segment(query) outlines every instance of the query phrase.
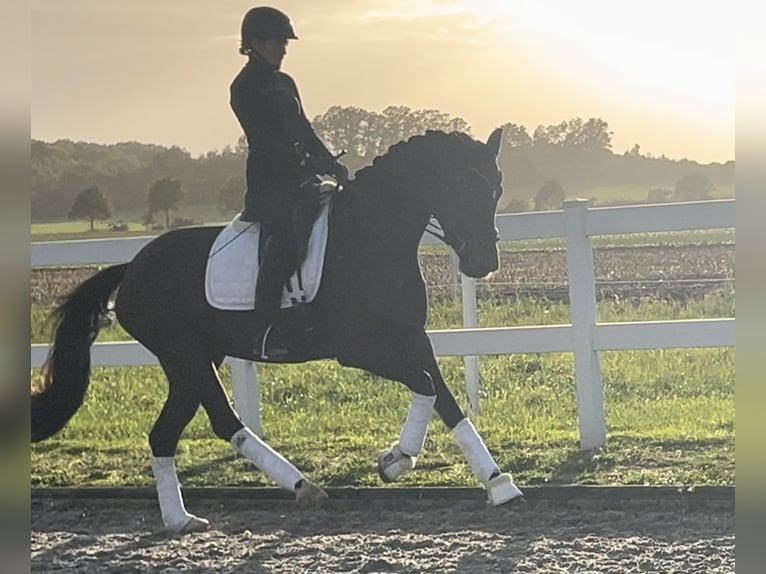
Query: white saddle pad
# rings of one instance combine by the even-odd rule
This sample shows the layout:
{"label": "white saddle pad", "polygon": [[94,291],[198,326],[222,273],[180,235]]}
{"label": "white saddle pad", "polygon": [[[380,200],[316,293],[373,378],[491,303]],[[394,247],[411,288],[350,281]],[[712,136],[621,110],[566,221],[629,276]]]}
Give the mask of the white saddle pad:
{"label": "white saddle pad", "polygon": [[[205,289],[208,302],[211,306],[223,310],[253,310],[254,304],[255,286],[259,267],[258,262],[258,251],[260,224],[241,221],[239,213],[230,224],[225,227],[215,240],[210,251],[205,278]],[[307,256],[299,270],[291,278],[283,293],[282,308],[310,302],[314,299],[319,287],[322,272],[328,234],[329,204],[325,204],[313,226]]]}

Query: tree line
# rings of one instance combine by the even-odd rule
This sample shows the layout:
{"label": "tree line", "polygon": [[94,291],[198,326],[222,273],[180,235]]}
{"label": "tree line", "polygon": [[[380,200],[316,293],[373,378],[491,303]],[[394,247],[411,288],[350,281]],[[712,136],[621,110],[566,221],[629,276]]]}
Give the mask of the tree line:
{"label": "tree line", "polygon": [[[166,226],[171,224],[169,213],[182,201],[185,205],[218,206],[222,214],[240,210],[244,191],[244,173],[247,148],[243,137],[236,144],[195,157],[178,146],[169,147],[133,142],[106,145],[65,140],[50,142],[31,140],[32,173],[31,212],[33,221],[62,219],[68,216],[83,219],[111,217],[113,212],[142,209],[146,214],[146,224],[151,223],[156,215],[162,215]],[[554,205],[563,192],[569,194],[595,187],[626,185],[641,185],[654,190],[657,200],[702,197],[716,185],[734,183],[734,161],[703,165],[689,159],[675,160],[642,153],[638,144],[622,154],[612,150],[612,135],[607,122],[599,118],[574,118],[557,124],[537,127],[530,133],[525,126],[508,122],[503,125],[504,142],[498,161],[503,172],[506,195],[503,207],[507,211],[517,211]],[[391,106],[378,113],[355,107],[334,106],[312,120],[315,130],[332,151],[347,150],[342,160],[352,174],[386,152],[389,146],[430,129],[472,133],[467,121],[436,110],[413,110],[404,106]],[[105,204],[86,217],[82,216],[82,205],[76,206],[78,196],[94,198],[94,187],[103,196]],[[150,201],[151,189],[158,185],[162,189],[174,188],[158,203],[157,197]]]}

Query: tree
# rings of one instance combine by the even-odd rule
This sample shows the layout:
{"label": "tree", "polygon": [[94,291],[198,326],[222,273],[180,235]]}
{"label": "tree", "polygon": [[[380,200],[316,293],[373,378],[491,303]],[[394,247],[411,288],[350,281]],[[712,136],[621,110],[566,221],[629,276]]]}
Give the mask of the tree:
{"label": "tree", "polygon": [[436,130],[470,132],[470,127],[466,121],[461,118],[454,118],[448,114],[434,109],[414,110],[405,106],[389,106],[381,112],[370,112],[362,108],[352,107],[332,106],[325,114],[317,116],[312,120],[312,124],[318,135],[331,151],[338,152],[344,148],[348,153],[342,160],[351,173],[366,165],[370,165],[375,157],[386,153],[390,146],[417,134],[422,134],[429,130]]}
{"label": "tree", "polygon": [[177,209],[177,204],[184,196],[180,181],[171,177],[166,177],[155,181],[150,185],[147,199],[148,209],[148,215],[152,216],[156,213],[162,211],[165,215],[165,224],[166,229],[170,229],[170,218],[169,211]]}
{"label": "tree", "polygon": [[154,218],[154,214],[147,211],[147,213],[145,214],[142,222],[148,232],[153,227],[155,223]]}
{"label": "tree", "polygon": [[566,134],[564,141],[565,145],[577,146],[582,149],[591,151],[598,150],[611,150],[612,145],[611,140],[613,132],[609,130],[607,122],[599,118],[590,118],[584,122],[579,118],[575,118],[567,123]]}
{"label": "tree", "polygon": [[532,137],[534,144],[538,146],[548,145],[566,147],[574,147],[584,150],[611,150],[611,141],[612,133],[608,128],[608,123],[600,118],[589,118],[586,122],[578,117],[558,124],[545,126],[539,125],[535,130]]}
{"label": "tree", "polygon": [[710,195],[714,188],[707,177],[698,172],[695,172],[681,177],[677,182],[672,196],[672,200],[677,201],[693,201],[710,199]]}
{"label": "tree", "polygon": [[653,204],[658,203],[662,203],[670,201],[674,190],[665,189],[661,188],[653,188],[648,190],[646,203]]}
{"label": "tree", "polygon": [[562,122],[558,124],[545,126],[539,124],[533,133],[533,143],[538,146],[551,145],[562,145],[567,135],[567,122]]}
{"label": "tree", "polygon": [[532,144],[532,137],[529,135],[525,126],[512,123],[507,123],[502,126],[503,134],[503,148],[517,149],[520,148],[529,148]]}
{"label": "tree", "polygon": [[242,157],[247,157],[249,150],[249,146],[245,135],[241,135],[238,139],[234,151],[235,154]]}
{"label": "tree", "polygon": [[536,211],[555,209],[559,209],[565,199],[565,192],[562,184],[554,180],[549,180],[544,182],[534,197],[534,207]]}
{"label": "tree", "polygon": [[226,215],[236,213],[243,208],[243,199],[246,189],[246,184],[243,176],[236,176],[229,179],[225,186],[219,191],[217,203],[220,211],[222,215]]}
{"label": "tree", "polygon": [[95,220],[104,220],[109,219],[112,215],[112,209],[108,198],[103,194],[99,188],[95,186],[91,186],[79,192],[75,198],[74,202],[68,213],[68,219],[82,219],[89,220],[90,224],[90,230],[94,231],[94,224]]}
{"label": "tree", "polygon": [[512,198],[505,207],[503,211],[509,213],[519,213],[528,211],[530,206],[528,199]]}

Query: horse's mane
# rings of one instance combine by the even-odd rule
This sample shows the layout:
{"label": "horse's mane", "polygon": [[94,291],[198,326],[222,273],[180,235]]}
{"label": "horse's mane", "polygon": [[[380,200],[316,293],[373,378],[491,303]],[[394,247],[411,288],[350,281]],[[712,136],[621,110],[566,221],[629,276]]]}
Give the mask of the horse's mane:
{"label": "horse's mane", "polygon": [[483,143],[462,132],[446,132],[439,130],[429,130],[424,134],[418,134],[390,146],[387,152],[374,158],[372,164],[364,167],[357,171],[353,181],[363,187],[370,184],[374,185],[374,180],[385,179],[391,171],[399,172],[414,170],[425,163],[431,164],[438,162],[448,165],[452,164],[459,154],[464,157],[466,153],[474,153],[483,148]]}

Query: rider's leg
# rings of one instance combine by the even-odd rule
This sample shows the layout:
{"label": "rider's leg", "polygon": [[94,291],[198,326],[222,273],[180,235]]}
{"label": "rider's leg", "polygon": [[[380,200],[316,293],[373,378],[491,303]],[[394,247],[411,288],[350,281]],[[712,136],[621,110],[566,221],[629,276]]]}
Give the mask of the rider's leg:
{"label": "rider's leg", "polygon": [[255,292],[254,314],[260,327],[256,340],[255,353],[261,355],[265,358],[278,359],[287,355],[287,350],[282,347],[281,338],[269,336],[271,329],[279,317],[283,292],[285,283],[294,271],[294,259],[289,238],[283,233],[274,233],[268,235],[262,243],[261,260]]}

